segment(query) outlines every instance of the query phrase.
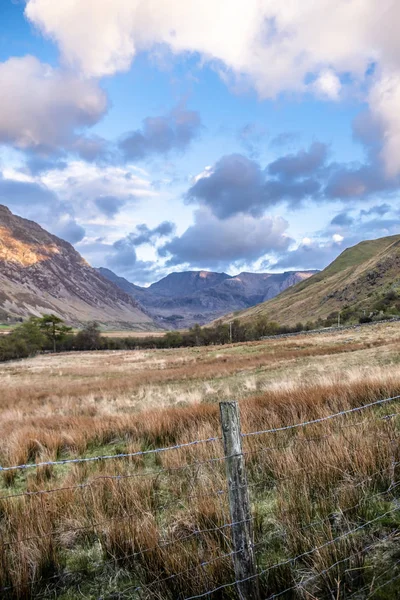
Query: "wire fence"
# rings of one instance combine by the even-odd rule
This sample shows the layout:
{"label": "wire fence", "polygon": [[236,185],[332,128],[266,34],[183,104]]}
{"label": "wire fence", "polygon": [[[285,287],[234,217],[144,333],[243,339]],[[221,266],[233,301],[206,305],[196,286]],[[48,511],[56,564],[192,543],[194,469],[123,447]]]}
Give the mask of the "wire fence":
{"label": "wire fence", "polygon": [[[0,494],[0,596],[6,598],[68,598],[194,600],[200,598],[271,600],[275,598],[349,600],[397,598],[400,575],[400,480],[399,411],[393,410],[400,396],[392,396],[299,422],[237,434],[241,450],[229,453],[226,444],[227,428],[222,421],[222,435],[170,446],[119,453],[0,466],[0,475],[12,490]],[[249,499],[249,513],[244,518],[234,519],[236,504]],[[254,568],[245,578],[243,574],[251,561]],[[238,544],[241,535],[248,543]]]}

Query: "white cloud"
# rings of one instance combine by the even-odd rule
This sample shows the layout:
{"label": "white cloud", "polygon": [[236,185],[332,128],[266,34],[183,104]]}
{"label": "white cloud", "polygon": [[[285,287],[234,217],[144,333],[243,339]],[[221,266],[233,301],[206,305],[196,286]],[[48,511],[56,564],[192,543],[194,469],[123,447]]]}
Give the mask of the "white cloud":
{"label": "white cloud", "polygon": [[0,100],[0,143],[9,143],[21,149],[30,149],[48,152],[60,147],[71,146],[79,137],[76,131],[86,126],[94,125],[104,114],[107,108],[107,97],[96,82],[82,79],[75,74],[55,69],[32,56],[26,56],[21,58],[12,58],[0,64],[0,88],[2,92]]}
{"label": "white cloud", "polygon": [[198,181],[205,178],[210,177],[213,173],[213,165],[209,165],[205,167],[203,171],[193,177],[192,178],[192,184],[194,184]]}
{"label": "white cloud", "polygon": [[326,70],[320,74],[315,82],[314,86],[317,93],[328,98],[332,100],[338,100],[340,95],[341,87],[341,83],[339,77],[334,73],[330,70]]}
{"label": "white cloud", "polygon": [[379,124],[383,134],[383,148],[381,154],[388,176],[396,176],[400,171],[400,72],[398,73],[384,73],[371,89],[369,98],[370,110],[373,116]]}
{"label": "white cloud", "polygon": [[[58,43],[64,63],[78,69],[86,76],[100,77],[128,69],[137,52],[148,50],[159,51],[164,45],[173,53],[197,53],[202,61],[212,63],[225,79],[251,83],[262,98],[272,98],[282,91],[311,92],[336,101],[341,92],[340,74],[350,74],[353,85],[364,84],[366,71],[373,63],[392,80],[398,78],[400,71],[400,3],[393,0],[336,0],[285,0],[200,0],[68,0],[27,0],[26,15],[44,34]],[[388,88],[386,75],[372,91],[370,101],[386,125],[384,157],[389,174],[400,171],[400,159],[394,159],[392,150],[398,148],[399,128],[391,107],[397,101],[397,92]]]}
{"label": "white cloud", "polygon": [[344,237],[342,235],[338,234],[334,234],[332,237],[333,241],[336,243],[341,243],[344,239]]}
{"label": "white cloud", "polygon": [[287,234],[288,222],[281,217],[264,216],[257,218],[250,215],[235,215],[223,220],[218,219],[208,208],[200,208],[194,212],[194,223],[180,236],[175,237],[160,249],[160,256],[170,256],[167,265],[189,264],[193,267],[200,267],[225,268],[233,262],[248,263],[257,260],[267,253],[285,251],[288,247],[292,240]]}
{"label": "white cloud", "polygon": [[[6,194],[3,201],[7,204],[17,197],[23,200],[23,209],[30,205],[33,211],[30,217],[35,218],[35,212],[41,215],[40,223],[57,233],[69,223],[68,219],[64,220],[57,230],[54,226],[54,214],[74,215],[82,226],[92,226],[102,234],[122,236],[113,230],[124,230],[137,224],[137,216],[139,204],[145,207],[146,203],[158,200],[159,193],[152,188],[151,182],[144,172],[140,172],[133,166],[120,167],[114,166],[102,166],[77,160],[71,162],[63,168],[54,168],[37,175],[31,175],[16,168],[9,167],[0,172],[0,204],[1,200],[2,184]],[[9,181],[9,187],[4,186]]]}
{"label": "white cloud", "polygon": [[67,63],[77,65],[85,74],[100,76],[129,68],[135,53],[162,43],[168,45],[173,52],[198,52],[206,60],[217,60],[236,73],[250,76],[261,94],[271,96],[283,89],[303,89],[305,75],[312,73],[324,73],[329,69],[362,75],[371,60],[381,60],[399,66],[398,43],[398,29],[394,24],[399,21],[400,7],[394,0],[382,0],[378,7],[375,0],[306,0],[302,2],[271,0],[214,0],[116,0],[28,0],[25,15],[46,34],[56,40]]}
{"label": "white cloud", "polygon": [[77,66],[90,76],[99,76],[127,70],[135,53],[135,42],[133,34],[134,20],[138,2],[134,0],[73,0],[29,0],[25,12],[28,18],[33,22],[47,35],[57,41],[65,60],[69,66]]}
{"label": "white cloud", "polygon": [[159,195],[151,186],[151,181],[138,172],[135,167],[101,166],[86,163],[82,161],[71,161],[65,169],[54,169],[41,176],[41,182],[57,194],[63,200],[74,206],[79,214],[85,213],[85,220],[102,224],[110,221],[105,219],[95,202],[100,198],[106,198],[113,197],[120,200],[124,203],[135,202],[141,199],[153,199]]}

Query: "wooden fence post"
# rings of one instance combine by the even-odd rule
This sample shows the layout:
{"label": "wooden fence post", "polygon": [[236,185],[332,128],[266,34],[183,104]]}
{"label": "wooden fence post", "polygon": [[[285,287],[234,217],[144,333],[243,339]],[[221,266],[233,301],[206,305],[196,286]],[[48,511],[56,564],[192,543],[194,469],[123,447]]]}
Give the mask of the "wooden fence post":
{"label": "wooden fence post", "polygon": [[242,445],[239,410],[237,402],[221,402],[220,407],[220,413],[226,463],[226,473],[227,477],[231,520],[234,551],[234,565],[238,591],[240,600],[260,600],[258,579],[253,547],[253,530],[245,464],[242,452]]}

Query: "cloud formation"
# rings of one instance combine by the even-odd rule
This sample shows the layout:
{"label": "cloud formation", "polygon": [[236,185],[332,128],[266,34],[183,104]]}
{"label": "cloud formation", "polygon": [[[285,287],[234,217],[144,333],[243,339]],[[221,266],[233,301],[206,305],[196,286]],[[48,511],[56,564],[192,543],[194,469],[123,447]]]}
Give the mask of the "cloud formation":
{"label": "cloud formation", "polygon": [[87,219],[93,219],[99,214],[108,218],[113,218],[125,205],[138,203],[140,199],[156,197],[157,193],[151,188],[151,184],[146,175],[134,167],[125,167],[109,165],[100,165],[93,163],[86,163],[82,161],[71,161],[66,168],[52,170],[43,174],[40,179],[47,187],[57,193],[62,200],[72,206]]}
{"label": "cloud formation", "polygon": [[124,242],[134,247],[137,247],[146,244],[153,244],[161,238],[170,236],[174,233],[176,228],[175,224],[169,221],[164,221],[151,230],[145,223],[136,226],[136,231],[130,233],[124,240]]}
{"label": "cloud formation", "polygon": [[125,203],[124,199],[113,196],[108,196],[107,195],[96,198],[94,202],[97,207],[106,217],[113,218],[119,211]]}
{"label": "cloud formation", "polygon": [[250,157],[253,158],[257,157],[259,154],[259,148],[261,144],[267,135],[267,130],[261,125],[257,123],[251,122],[244,126],[239,129],[237,136],[239,141]]}
{"label": "cloud formation", "polygon": [[4,178],[0,173],[0,203],[7,206],[14,212],[22,217],[31,219],[39,223],[54,234],[71,243],[75,243],[83,239],[85,235],[85,229],[77,223],[72,208],[61,201],[56,193],[43,184],[27,181]]}
{"label": "cloud formation", "polygon": [[175,229],[175,225],[171,222],[166,221],[161,223],[153,229],[144,224],[140,224],[136,227],[136,231],[132,232],[125,237],[120,239],[113,243],[111,247],[107,246],[107,252],[105,256],[105,261],[108,267],[115,270],[119,273],[126,275],[134,276],[135,281],[145,282],[154,277],[159,270],[159,265],[151,261],[146,261],[138,260],[136,248],[145,244],[153,244],[160,239],[171,235]]}
{"label": "cloud formation", "polygon": [[386,177],[381,165],[374,157],[371,162],[364,164],[333,164],[330,169],[330,173],[327,173],[327,178],[324,190],[324,195],[326,199],[355,200],[362,200],[379,193],[389,194],[399,188],[400,184],[399,178],[390,178]]}
{"label": "cloud formation", "polygon": [[32,56],[18,58],[12,58],[0,64],[0,89],[7,92],[0,96],[0,143],[10,144],[19,149],[34,151],[45,156],[61,148],[73,149],[83,138],[81,130],[97,123],[107,110],[107,98],[105,93],[94,80],[85,80],[71,72],[55,69]]}
{"label": "cloud formation", "polygon": [[188,110],[183,107],[178,107],[165,116],[150,117],[144,118],[142,129],[127,133],[119,143],[119,147],[123,154],[126,160],[142,160],[151,155],[156,154],[166,154],[173,150],[181,151],[188,147],[193,138],[198,135],[201,125],[201,120],[198,112]]}
{"label": "cloud formation", "polygon": [[264,168],[260,163],[241,154],[234,154],[224,156],[197,176],[185,195],[186,203],[208,206],[218,218],[225,218],[238,213],[245,213],[255,216],[263,215],[268,208],[284,202],[292,209],[300,209],[306,199],[320,204],[337,201],[357,203],[372,198],[390,198],[400,190],[400,176],[389,177],[379,156],[379,142],[369,127],[370,119],[368,115],[364,120],[357,119],[354,126],[355,137],[361,141],[366,149],[367,159],[366,163],[341,163],[328,161],[328,145],[318,142],[312,143],[309,148],[280,156]]}
{"label": "cloud formation", "polygon": [[280,217],[266,217],[256,218],[249,215],[237,215],[221,220],[205,207],[195,211],[195,222],[180,236],[175,237],[160,248],[158,253],[163,257],[168,257],[167,266],[173,266],[187,263],[194,267],[224,268],[234,261],[249,262],[256,260],[268,252],[277,252],[286,250],[291,242],[290,238],[285,233],[288,227],[287,221]]}
{"label": "cloud formation", "polygon": [[233,154],[222,157],[211,170],[210,168],[201,174],[187,192],[185,200],[189,203],[198,203],[210,207],[215,215],[221,218],[230,216],[242,211],[260,215],[265,210],[266,200],[264,187],[265,179],[260,166],[257,162],[239,154]]}
{"label": "cloud formation", "polygon": [[187,192],[185,197],[186,203],[195,203],[207,206],[212,209],[213,213],[220,218],[225,218],[242,212],[256,216],[262,215],[266,209],[286,200],[293,207],[299,207],[306,198],[312,197],[318,198],[322,183],[319,180],[327,154],[327,150],[325,144],[313,143],[308,151],[303,150],[294,155],[289,155],[281,157],[263,169],[259,163],[240,154],[235,154],[224,156],[213,166],[197,177],[194,183]]}
{"label": "cloud formation", "polygon": [[372,60],[381,60],[391,64],[399,62],[394,51],[398,43],[397,30],[392,24],[398,22],[399,6],[391,0],[383,0],[379,9],[380,19],[377,23],[376,1],[350,2],[343,0],[305,0],[300,4],[287,4],[271,0],[238,0],[233,11],[230,0],[220,0],[217,13],[213,0],[178,0],[172,4],[167,0],[150,1],[132,0],[88,0],[83,4],[78,0],[59,0],[56,4],[50,0],[27,0],[26,15],[44,34],[56,40],[66,63],[78,67],[89,76],[102,76],[128,69],[136,53],[160,44],[167,44],[173,53],[197,52],[210,61],[217,60],[233,71],[247,74],[260,92],[271,96],[284,89],[303,89],[307,84],[305,76],[313,72],[317,75],[310,85],[321,79],[320,87],[326,92],[336,96],[335,72],[351,72],[361,78]]}
{"label": "cloud formation", "polygon": [[[372,120],[378,124],[378,133],[380,133],[380,157],[385,167],[385,172],[387,176],[394,177],[400,174],[400,113],[399,109],[400,103],[400,70],[394,73],[384,70],[379,79],[375,82],[370,91],[369,98],[370,112]],[[400,44],[397,39],[397,52],[395,53],[400,61]],[[399,12],[398,19],[400,16],[400,7],[398,7]]]}
{"label": "cloud formation", "polygon": [[243,81],[253,86],[262,98],[273,98],[283,91],[309,92],[334,101],[340,99],[344,86],[352,86],[357,92],[364,87],[371,90],[366,92],[371,111],[381,123],[383,130],[381,155],[389,175],[400,172],[400,117],[397,110],[400,90],[400,60],[398,26],[400,19],[400,4],[392,0],[382,0],[378,7],[375,0],[350,1],[346,0],[306,0],[296,3],[279,2],[275,0],[237,0],[233,11],[231,0],[219,0],[217,11],[214,0],[178,0],[172,3],[168,0],[92,0],[28,0],[25,11],[27,17],[44,34],[58,43],[64,63],[78,69],[87,77],[100,77],[129,69],[134,56],[139,52],[165,48],[172,54],[198,54],[203,62],[210,62],[225,80]]}
{"label": "cloud formation", "polygon": [[296,179],[316,174],[320,168],[324,167],[327,156],[327,147],[324,143],[313,142],[308,150],[300,150],[295,154],[291,154],[281,157],[269,164],[268,169],[269,174],[285,179]]}
{"label": "cloud formation", "polygon": [[63,215],[59,220],[53,227],[53,233],[59,237],[73,244],[80,242],[85,236],[85,229],[72,218],[68,215]]}
{"label": "cloud formation", "polygon": [[354,218],[349,214],[345,212],[342,212],[337,215],[331,220],[330,225],[333,226],[345,227],[350,226],[354,223]]}
{"label": "cloud formation", "polygon": [[346,248],[348,244],[344,244],[343,240],[337,240],[333,238],[326,240],[317,239],[313,240],[306,239],[296,246],[291,248],[286,252],[281,253],[280,257],[272,266],[270,262],[264,266],[266,268],[283,269],[323,269],[331,262]]}
{"label": "cloud formation", "polygon": [[[400,212],[393,207],[386,204],[373,206],[367,210],[363,209],[358,211],[343,211],[335,216],[330,222],[326,229],[317,233],[312,239],[306,238],[299,244],[292,245],[288,250],[281,253],[277,262],[273,264],[273,268],[282,269],[295,268],[323,269],[339,255],[344,250],[366,239],[371,239],[398,234],[400,227]],[[272,266],[269,262],[268,267]]]}

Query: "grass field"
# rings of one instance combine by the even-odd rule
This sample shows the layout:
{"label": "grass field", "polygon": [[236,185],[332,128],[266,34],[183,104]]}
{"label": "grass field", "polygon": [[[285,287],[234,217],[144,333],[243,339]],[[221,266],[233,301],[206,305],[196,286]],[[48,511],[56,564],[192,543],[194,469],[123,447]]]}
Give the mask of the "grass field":
{"label": "grass field", "polygon": [[161,337],[165,335],[166,331],[165,330],[159,331],[161,330],[155,331],[139,331],[121,330],[102,331],[103,336],[115,338],[123,338],[132,337],[136,338],[157,337]]}
{"label": "grass field", "polygon": [[[220,435],[218,401],[234,398],[240,402],[243,432],[269,429],[312,419],[400,393],[400,322],[356,330],[227,346],[145,351],[114,351],[45,355],[0,366],[0,457],[2,466],[71,458],[142,451]],[[234,581],[230,532],[223,527],[229,520],[223,461],[207,462],[223,455],[220,441],[168,452],[121,459],[2,472],[0,508],[0,585],[2,597],[21,598],[183,599]],[[396,404],[356,414],[340,419],[285,432],[245,438],[258,565],[267,573],[260,578],[263,599],[296,585],[282,599],[395,599],[398,581],[386,583],[400,572],[399,517],[399,418],[379,418],[399,410]],[[234,587],[228,587],[209,598],[237,598]],[[289,557],[305,555],[292,563]],[[356,535],[343,535],[356,529]],[[53,489],[53,493],[35,493]]]}
{"label": "grass field", "polygon": [[12,332],[15,327],[15,325],[3,324],[0,323],[0,334],[7,334],[11,332]]}

